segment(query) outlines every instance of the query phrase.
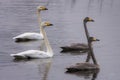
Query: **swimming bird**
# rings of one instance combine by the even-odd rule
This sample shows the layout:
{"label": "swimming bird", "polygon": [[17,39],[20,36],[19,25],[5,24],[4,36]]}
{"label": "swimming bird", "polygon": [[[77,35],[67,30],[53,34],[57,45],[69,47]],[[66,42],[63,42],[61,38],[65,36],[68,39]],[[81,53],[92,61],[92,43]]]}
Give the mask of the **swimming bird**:
{"label": "swimming bird", "polygon": [[[64,52],[77,51],[85,51],[89,49],[88,44],[82,43],[73,43],[69,46],[64,46],[59,48],[62,48],[62,51],[60,52]],[[87,39],[90,37],[87,29],[86,24],[88,22],[94,22],[94,20],[88,17],[86,17],[83,21],[84,26]],[[93,42],[93,41],[92,40],[92,42]]]}
{"label": "swimming bird", "polygon": [[15,37],[12,38],[17,42],[27,41],[34,40],[44,39],[43,34],[41,32],[41,25],[40,27],[41,21],[40,12],[45,10],[49,10],[44,6],[38,6],[37,9],[38,20],[40,28],[40,33],[31,32],[27,32],[19,35]]}
{"label": "swimming bird", "polygon": [[47,26],[51,26],[53,25],[49,22],[42,22],[41,25],[41,30],[44,38],[46,49],[47,51],[33,50],[29,50],[15,54],[13,54],[9,55],[12,56],[16,58],[26,58],[24,59],[28,58],[26,59],[33,58],[49,58],[53,56],[53,52],[47,37],[46,34],[45,30],[44,32],[44,27]]}
{"label": "swimming bird", "polygon": [[[83,52],[87,50],[89,50],[89,48],[87,44],[83,43],[73,43],[69,46],[65,46],[60,48],[64,49],[63,52],[74,51],[83,51]],[[96,39],[93,37],[88,38],[90,39],[90,43],[94,42],[95,41],[99,41],[99,39]]]}
{"label": "swimming bird", "polygon": [[[67,68],[66,67],[67,71],[67,72],[71,72],[84,71],[90,71],[99,70],[99,66],[95,57],[94,52],[92,46],[91,39],[95,39],[92,37],[93,38],[89,37],[89,34],[86,26],[87,20],[91,20],[94,21],[88,17],[87,16],[84,20],[84,26],[87,39],[88,43],[89,51],[86,62],[84,63],[78,63],[74,65]],[[90,59],[91,57],[93,62],[94,63],[88,63]],[[99,41],[98,39],[97,41]]]}
{"label": "swimming bird", "polygon": [[[65,72],[70,72],[70,73],[74,72],[83,71],[95,71],[99,70],[99,65],[98,65],[93,52],[92,45],[92,41],[98,41],[100,40],[93,37],[89,37],[88,42],[89,40],[89,45],[87,45],[92,47],[89,47],[90,51],[88,54],[87,58],[89,58],[88,61],[90,58],[91,57],[92,57],[94,64],[92,64],[87,62],[83,63],[76,63],[76,64],[71,66],[67,68],[66,67],[67,71]],[[92,50],[92,51],[91,52],[91,50]]]}

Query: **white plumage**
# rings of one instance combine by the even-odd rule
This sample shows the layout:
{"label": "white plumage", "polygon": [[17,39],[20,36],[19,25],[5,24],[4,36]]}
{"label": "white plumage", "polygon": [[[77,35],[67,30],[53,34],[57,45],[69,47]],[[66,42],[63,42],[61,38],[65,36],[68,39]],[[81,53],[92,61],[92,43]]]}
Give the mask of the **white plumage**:
{"label": "white plumage", "polygon": [[26,32],[28,33],[24,33],[19,35],[15,37],[12,38],[15,39],[20,39],[18,38],[23,39],[31,39],[32,40],[43,39],[43,34],[31,32]]}
{"label": "white plumage", "polygon": [[43,51],[35,50],[29,50],[15,54],[12,54],[10,55],[16,58],[48,58],[53,56],[47,54],[50,54],[48,53]]}
{"label": "white plumage", "polygon": [[41,22],[40,11],[49,10],[45,7],[43,6],[38,6],[37,9],[38,20],[40,29],[40,33],[31,32],[27,32],[19,35],[15,37],[12,38],[17,42],[27,41],[32,40],[37,40],[44,39],[43,34],[41,32],[41,25],[40,27]]}
{"label": "white plumage", "polygon": [[41,33],[43,34],[44,40],[46,47],[46,49],[47,51],[33,50],[29,50],[15,54],[11,54],[10,56],[12,56],[16,58],[45,58],[52,57],[53,56],[53,52],[51,47],[47,38],[46,33],[43,28],[43,27],[47,26],[51,26],[53,25],[49,22],[42,22],[41,25]]}

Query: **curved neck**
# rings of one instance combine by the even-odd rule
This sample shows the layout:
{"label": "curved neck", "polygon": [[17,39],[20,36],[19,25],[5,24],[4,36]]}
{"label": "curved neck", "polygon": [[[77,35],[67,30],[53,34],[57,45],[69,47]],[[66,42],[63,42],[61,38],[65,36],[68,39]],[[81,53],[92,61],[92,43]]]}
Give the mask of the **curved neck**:
{"label": "curved neck", "polygon": [[84,27],[87,39],[89,48],[90,49],[90,53],[87,54],[90,54],[93,60],[94,64],[98,65],[97,64],[97,61],[95,57],[94,52],[92,46],[92,41],[89,40],[89,36],[90,38],[89,34],[86,24],[87,22],[84,21]]}
{"label": "curved neck", "polygon": [[53,52],[49,42],[45,31],[44,30],[42,26],[41,30],[44,37],[44,39],[47,50],[48,55],[53,56]]}
{"label": "curved neck", "polygon": [[89,44],[89,36],[90,38],[89,34],[86,24],[87,22],[84,21],[84,28],[87,39],[87,40]]}
{"label": "curved neck", "polygon": [[40,30],[40,34],[42,31],[41,27],[42,29],[41,25],[42,19],[41,21],[40,11],[38,9],[37,11],[38,21]]}

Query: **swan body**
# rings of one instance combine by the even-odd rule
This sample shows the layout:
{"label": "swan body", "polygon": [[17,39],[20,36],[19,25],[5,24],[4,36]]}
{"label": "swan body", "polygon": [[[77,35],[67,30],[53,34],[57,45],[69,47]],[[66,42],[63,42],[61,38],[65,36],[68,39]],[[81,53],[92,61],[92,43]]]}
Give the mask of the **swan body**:
{"label": "swan body", "polygon": [[22,41],[24,41],[35,40],[44,39],[43,36],[43,34],[31,32],[26,32],[28,33],[24,33],[19,35],[15,37],[12,38],[17,42]]}
{"label": "swan body", "polygon": [[[12,38],[17,42],[27,41],[34,40],[40,40],[44,39],[43,34],[41,32],[41,25],[40,28],[40,33],[31,32],[27,32],[19,35],[15,37]],[[39,6],[37,7],[37,11],[39,26],[41,23],[40,11],[47,10],[49,10],[45,7],[43,6]]]}
{"label": "swan body", "polygon": [[37,58],[35,59],[40,58],[48,58],[53,56],[48,54],[50,53],[43,52],[45,51],[33,50],[29,50],[15,54],[12,54],[10,55],[16,58],[26,58],[24,59],[28,58],[26,59],[33,58]]}
{"label": "swan body", "polygon": [[[75,51],[82,51],[80,52],[88,51],[89,50],[89,46],[87,44],[83,43],[73,43],[69,46],[64,46],[60,48],[64,49],[60,52],[64,52]],[[91,41],[89,43],[92,43],[94,41],[98,41],[100,40],[93,37],[89,37],[89,41]],[[91,45],[92,45],[93,44],[91,44]]]}
{"label": "swan body", "polygon": [[87,63],[76,63],[76,65],[73,65],[67,68],[66,67],[67,71],[65,72],[70,73],[72,73],[82,71],[88,72],[93,71],[93,72],[98,71],[99,71],[100,67],[99,69],[99,65],[97,65],[89,63],[85,62]]}
{"label": "swan body", "polygon": [[42,28],[41,29],[44,39],[44,40],[46,47],[47,51],[33,50],[29,50],[15,54],[11,54],[10,56],[17,58],[48,58],[53,56],[53,52],[51,47],[47,38],[46,33],[43,29],[43,27],[47,26],[51,26],[53,25],[49,22],[42,22],[41,24]]}
{"label": "swan body", "polygon": [[[59,48],[62,48],[62,51],[60,52],[64,52],[77,51],[85,51],[89,50],[89,48],[88,44],[82,43],[73,43],[69,46],[64,46]],[[95,21],[89,18],[86,18],[84,21],[85,24],[88,22],[92,22]],[[88,31],[84,31],[87,32],[86,36],[87,38],[88,40],[90,36],[89,35]],[[84,24],[85,29],[86,27]],[[93,40],[90,41],[93,42]]]}
{"label": "swan body", "polygon": [[61,52],[74,51],[87,50],[89,49],[88,45],[83,43],[72,43],[70,46],[66,46],[60,47],[64,50]]}

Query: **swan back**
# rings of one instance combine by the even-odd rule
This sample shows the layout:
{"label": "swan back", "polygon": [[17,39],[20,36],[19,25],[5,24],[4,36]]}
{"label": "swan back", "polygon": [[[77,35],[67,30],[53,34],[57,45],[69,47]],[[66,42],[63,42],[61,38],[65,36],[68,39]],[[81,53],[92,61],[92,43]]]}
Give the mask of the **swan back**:
{"label": "swan back", "polygon": [[28,50],[26,51],[15,54],[13,54],[9,55],[17,58],[19,57],[20,58],[47,58],[52,57],[46,53],[47,52],[36,50]]}
{"label": "swan back", "polygon": [[25,33],[19,35],[15,37],[12,38],[14,39],[20,38],[27,39],[43,39],[43,35],[39,33],[29,32]]}

